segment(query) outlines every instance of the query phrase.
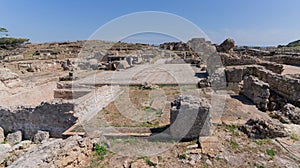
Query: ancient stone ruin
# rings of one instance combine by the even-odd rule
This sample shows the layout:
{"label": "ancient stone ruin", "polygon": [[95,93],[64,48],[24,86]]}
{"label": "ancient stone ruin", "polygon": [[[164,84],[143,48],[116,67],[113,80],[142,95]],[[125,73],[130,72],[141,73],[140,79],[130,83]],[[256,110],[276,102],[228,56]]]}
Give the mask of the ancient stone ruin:
{"label": "ancient stone ruin", "polygon": [[188,140],[196,138],[200,136],[209,136],[211,133],[211,120],[210,105],[207,100],[203,98],[199,98],[190,96],[178,96],[172,103],[170,122],[171,122],[170,130],[171,136],[177,139],[188,139]]}
{"label": "ancient stone ruin", "polygon": [[[227,166],[232,167],[247,167],[248,159],[254,160],[251,166],[264,165],[268,167],[283,167],[287,162],[291,168],[298,164],[297,159],[299,155],[297,139],[300,121],[300,98],[299,53],[297,49],[266,48],[236,47],[233,39],[228,39],[219,45],[213,44],[205,38],[194,38],[186,42],[169,42],[158,45],[136,44],[121,42],[109,42],[97,40],[60,43],[28,44],[16,50],[0,52],[1,63],[0,72],[0,149],[0,167],[29,167],[33,165],[40,167],[82,167],[89,166],[126,167],[194,167],[205,165],[209,167]],[[267,154],[275,150],[277,155]]]}

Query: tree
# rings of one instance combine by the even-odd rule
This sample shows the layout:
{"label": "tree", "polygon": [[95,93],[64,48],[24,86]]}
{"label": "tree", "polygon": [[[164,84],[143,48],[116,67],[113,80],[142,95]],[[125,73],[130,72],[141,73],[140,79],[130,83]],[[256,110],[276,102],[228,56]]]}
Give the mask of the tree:
{"label": "tree", "polygon": [[[0,48],[5,49],[12,49],[17,47],[29,41],[29,39],[25,38],[21,38],[7,37],[7,36],[10,36],[7,34],[8,30],[6,28],[0,27],[0,33],[6,33],[4,34],[6,35],[1,35],[0,42]],[[5,38],[4,36],[5,36],[6,36]]]}
{"label": "tree", "polygon": [[1,35],[3,33],[6,33],[0,36],[8,36],[7,32],[9,31],[5,28],[0,27],[0,31]]}
{"label": "tree", "polygon": [[0,32],[8,32],[8,30],[4,28],[0,27]]}

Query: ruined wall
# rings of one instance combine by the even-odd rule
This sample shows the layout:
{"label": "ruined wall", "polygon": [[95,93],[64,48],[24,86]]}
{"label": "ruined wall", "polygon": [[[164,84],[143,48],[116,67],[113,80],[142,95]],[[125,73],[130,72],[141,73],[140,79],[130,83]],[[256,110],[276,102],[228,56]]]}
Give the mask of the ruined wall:
{"label": "ruined wall", "polygon": [[270,96],[269,85],[266,83],[253,76],[249,75],[251,76],[246,76],[243,81],[244,83],[243,90],[243,94],[247,97],[253,101],[253,103],[257,105],[258,109],[265,111],[268,109],[269,98]]}
{"label": "ruined wall", "polygon": [[276,55],[274,56],[268,56],[262,57],[262,59],[267,61],[274,62],[281,64],[296,65],[300,65],[300,56],[286,55]]}
{"label": "ruined wall", "polygon": [[31,139],[38,130],[49,131],[51,137],[61,137],[61,134],[75,123],[77,119],[73,114],[74,105],[69,103],[43,103],[35,108],[26,108],[22,107],[13,110],[9,109],[0,109],[0,126],[4,129],[6,133],[9,132],[13,132],[21,130],[25,139]]}
{"label": "ruined wall", "polygon": [[85,167],[88,165],[93,153],[93,149],[94,143],[91,139],[87,138],[82,138],[78,136],[73,136],[65,140],[61,139],[56,139],[48,142],[44,142],[43,144],[35,146],[31,148],[15,161],[8,167],[46,167],[44,168],[51,167],[56,167],[60,168],[65,167]]}
{"label": "ruined wall", "polygon": [[258,65],[264,66],[266,69],[278,74],[281,74],[284,70],[284,69],[283,65],[274,63],[275,62],[262,62],[258,63]]}
{"label": "ruined wall", "polygon": [[160,45],[159,47],[162,49],[167,50],[184,51],[189,51],[190,49],[190,48],[186,43],[180,42],[170,42],[161,44]]}
{"label": "ruined wall", "polygon": [[282,73],[284,69],[283,70],[283,65],[274,63],[275,62],[270,62],[253,57],[244,55],[242,56],[234,56],[224,53],[219,53],[220,56],[222,60],[223,65],[228,66],[246,65],[259,65],[263,66],[267,69],[275,73],[281,74]]}
{"label": "ruined wall", "polygon": [[224,53],[219,53],[220,56],[222,60],[224,66],[228,66],[241,65],[251,65],[259,63],[260,61],[259,59],[249,56],[243,55],[245,56],[234,56]]}
{"label": "ruined wall", "polygon": [[242,81],[245,76],[253,75],[254,76],[266,83],[268,83],[271,90],[291,101],[297,104],[300,104],[300,80],[298,79],[293,78],[289,76],[277,74],[272,72],[273,71],[268,70],[261,66],[257,65],[248,65],[246,66],[242,66],[228,67],[225,71],[227,83],[238,83]]}
{"label": "ruined wall", "polygon": [[255,76],[256,76],[261,80],[269,84],[271,89],[277,93],[292,101],[296,103],[300,103],[300,80],[288,76],[282,75],[277,74],[267,70],[261,70],[257,69],[256,73],[255,71]]}

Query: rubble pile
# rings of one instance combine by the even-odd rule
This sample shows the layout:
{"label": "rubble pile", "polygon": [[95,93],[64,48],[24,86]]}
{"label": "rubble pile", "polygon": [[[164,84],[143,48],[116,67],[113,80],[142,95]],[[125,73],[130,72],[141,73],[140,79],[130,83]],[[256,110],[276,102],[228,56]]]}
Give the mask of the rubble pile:
{"label": "rubble pile", "polygon": [[284,126],[279,122],[275,120],[267,119],[249,119],[246,124],[240,128],[244,133],[248,135],[248,137],[256,139],[274,138],[279,137],[285,137],[288,135],[284,128]]}

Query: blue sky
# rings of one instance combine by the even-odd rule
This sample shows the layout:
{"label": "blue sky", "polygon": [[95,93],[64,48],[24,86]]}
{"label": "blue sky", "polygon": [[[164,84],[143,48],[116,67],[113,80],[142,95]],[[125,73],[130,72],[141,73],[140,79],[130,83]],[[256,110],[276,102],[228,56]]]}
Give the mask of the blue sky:
{"label": "blue sky", "polygon": [[289,42],[300,38],[300,23],[299,19],[300,13],[300,0],[254,0],[250,1],[236,0],[208,0],[204,1],[198,0],[148,0],[66,0],[23,0],[0,0],[0,27],[4,27],[8,29],[11,36],[24,37],[30,38],[31,42],[36,43],[40,42],[84,40],[89,38],[97,29],[112,20],[121,16],[135,12],[148,11],[157,11],[168,12],[182,17],[192,22],[202,29],[211,40],[215,43],[220,43],[226,38],[230,37],[235,39],[238,45],[272,45],[285,44]]}

